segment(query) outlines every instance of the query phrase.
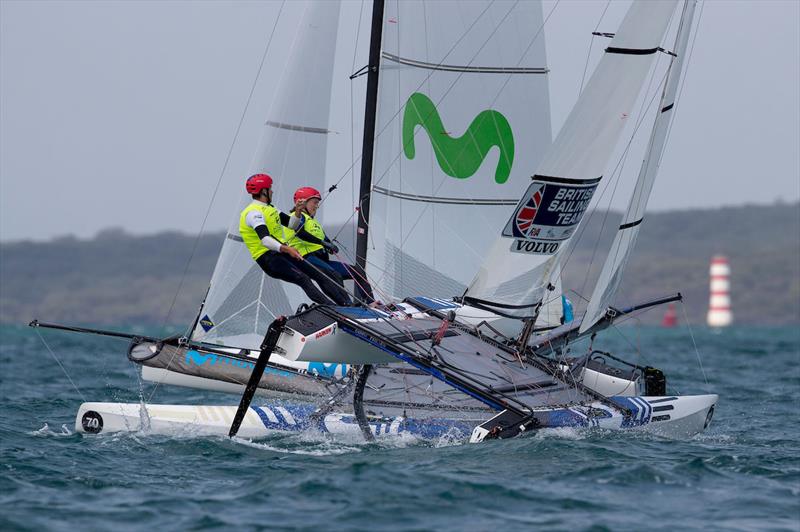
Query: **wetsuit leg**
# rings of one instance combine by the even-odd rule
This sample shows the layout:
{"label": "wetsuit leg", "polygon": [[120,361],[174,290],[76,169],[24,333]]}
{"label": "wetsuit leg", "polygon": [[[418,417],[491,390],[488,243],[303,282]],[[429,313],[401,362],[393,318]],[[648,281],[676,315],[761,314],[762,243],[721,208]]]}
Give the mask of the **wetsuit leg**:
{"label": "wetsuit leg", "polygon": [[362,268],[356,265],[347,264],[337,261],[328,261],[327,263],[332,269],[336,271],[345,279],[349,279],[354,280],[356,287],[356,294],[359,299],[371,302],[375,300],[371,286],[368,281],[365,273]]}
{"label": "wetsuit leg", "polygon": [[343,287],[333,280],[336,276],[332,274],[332,270],[325,268],[321,268],[313,265],[307,260],[297,262],[297,268],[316,282],[325,294],[336,302],[339,306],[351,306],[352,304],[349,296]]}
{"label": "wetsuit leg", "polygon": [[333,304],[333,301],[324,295],[314,284],[311,278],[295,265],[302,264],[304,261],[296,261],[277,253],[267,253],[255,260],[265,273],[271,277],[300,286],[309,298],[313,301],[320,304]]}
{"label": "wetsuit leg", "polygon": [[344,278],[341,273],[331,266],[331,264],[315,254],[312,253],[305,256],[306,261],[325,272],[335,282],[342,287],[344,287]]}

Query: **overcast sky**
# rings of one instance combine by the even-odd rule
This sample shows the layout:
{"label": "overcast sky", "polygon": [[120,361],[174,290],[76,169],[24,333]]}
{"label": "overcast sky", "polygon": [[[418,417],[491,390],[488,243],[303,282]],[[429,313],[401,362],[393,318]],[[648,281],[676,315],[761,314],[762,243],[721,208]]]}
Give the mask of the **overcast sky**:
{"label": "overcast sky", "polygon": [[[194,234],[200,229],[279,8],[279,2],[151,1],[0,1],[0,240],[42,239],[69,234],[88,237],[111,225],[138,234],[174,229]],[[800,196],[800,1],[706,1],[670,141],[650,204],[651,210],[794,201]],[[553,125],[557,131],[576,99],[591,36],[606,2],[561,0],[546,27]],[[297,18],[297,5],[285,10],[220,190],[212,206],[206,230],[222,230],[228,223],[240,191],[238,180],[247,172],[292,34],[291,22]],[[613,2],[599,29],[613,32],[627,4]],[[628,198],[619,193],[611,205],[622,209]],[[602,47],[596,41],[591,64],[595,62]],[[346,8],[357,16],[360,2]],[[550,0],[544,3],[545,14],[556,4]]]}

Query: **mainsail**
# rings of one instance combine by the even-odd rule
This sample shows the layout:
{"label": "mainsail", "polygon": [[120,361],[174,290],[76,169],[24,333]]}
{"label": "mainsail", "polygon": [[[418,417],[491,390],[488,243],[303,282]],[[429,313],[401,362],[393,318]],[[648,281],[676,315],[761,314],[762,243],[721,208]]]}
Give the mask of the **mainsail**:
{"label": "mainsail", "polygon": [[529,169],[537,165],[551,141],[551,130],[541,2],[443,0],[434,2],[388,0],[385,5],[369,223],[367,270],[374,284],[396,299],[420,293],[433,298],[461,295],[511,208],[526,186]]}
{"label": "mainsail", "polygon": [[668,131],[675,111],[675,100],[685,60],[696,0],[687,0],[676,37],[675,55],[669,68],[658,112],[646,154],[632,195],[628,207],[616,234],[608,256],[588,305],[581,327],[580,332],[588,330],[603,317],[619,287],[623,271],[636,240],[652,188],[655,181],[666,143]]}
{"label": "mainsail", "polygon": [[563,254],[589,204],[649,71],[675,9],[675,0],[634,2],[576,104],[514,211],[465,294],[477,301],[492,305],[518,317],[535,316],[558,267]]}
{"label": "mainsail", "polygon": [[[295,37],[287,67],[277,91],[251,171],[268,173],[277,178],[272,202],[280,208],[287,209],[292,203],[292,195],[298,183],[320,189],[324,188],[330,97],[339,21],[340,1],[309,2]],[[269,324],[278,315],[292,313],[297,305],[307,299],[297,287],[266,276],[254,262],[238,234],[239,212],[251,199],[244,193],[225,239],[198,322],[192,334],[193,340],[214,344],[257,349]],[[244,176],[237,176],[240,187]]]}

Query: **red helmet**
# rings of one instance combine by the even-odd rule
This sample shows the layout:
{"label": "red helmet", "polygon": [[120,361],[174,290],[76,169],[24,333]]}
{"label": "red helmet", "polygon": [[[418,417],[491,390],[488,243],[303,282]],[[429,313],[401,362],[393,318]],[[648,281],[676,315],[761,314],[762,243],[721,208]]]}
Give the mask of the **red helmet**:
{"label": "red helmet", "polygon": [[316,189],[312,187],[300,187],[294,194],[294,202],[296,203],[301,200],[306,201],[313,198],[322,199],[320,192]]}
{"label": "red helmet", "polygon": [[268,174],[254,174],[247,179],[246,184],[246,189],[249,194],[259,194],[264,189],[272,189],[273,179]]}

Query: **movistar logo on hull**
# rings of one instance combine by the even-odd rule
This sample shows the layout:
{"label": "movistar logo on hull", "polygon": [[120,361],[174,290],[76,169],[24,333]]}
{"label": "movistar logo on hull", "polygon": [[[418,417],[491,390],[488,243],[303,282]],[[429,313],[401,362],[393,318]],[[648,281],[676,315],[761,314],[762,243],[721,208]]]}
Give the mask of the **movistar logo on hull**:
{"label": "movistar logo on hull", "polygon": [[500,155],[495,172],[495,181],[499,184],[505,183],[509,178],[514,158],[514,140],[512,130],[507,120],[500,112],[493,110],[484,110],[477,115],[462,136],[455,138],[448,134],[433,102],[424,94],[414,93],[409,98],[405,106],[402,128],[403,149],[407,159],[414,159],[415,155],[414,133],[417,126],[421,126],[426,131],[431,142],[440,168],[449,176],[461,179],[468,178],[475,174],[491,148],[498,147]]}
{"label": "movistar logo on hull", "polygon": [[[217,365],[243,369],[251,372],[255,364],[247,361],[241,360],[235,358],[227,357],[211,353],[202,353],[195,350],[187,350],[185,357],[185,364],[192,365],[203,366],[207,364],[210,366],[215,366]],[[292,378],[296,375],[290,372],[267,367],[264,374],[274,374],[283,377]]]}

